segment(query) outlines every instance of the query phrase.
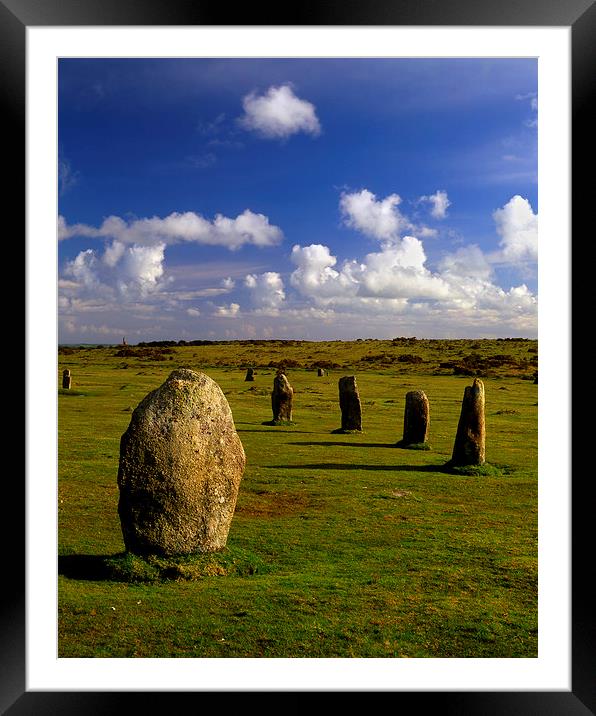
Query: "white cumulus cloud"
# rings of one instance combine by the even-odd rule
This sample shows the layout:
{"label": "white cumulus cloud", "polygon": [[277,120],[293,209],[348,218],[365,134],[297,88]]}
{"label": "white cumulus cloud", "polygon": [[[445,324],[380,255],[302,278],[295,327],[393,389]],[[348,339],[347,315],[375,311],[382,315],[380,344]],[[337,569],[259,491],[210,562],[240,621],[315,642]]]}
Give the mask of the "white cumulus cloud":
{"label": "white cumulus cloud", "polygon": [[447,217],[447,209],[451,204],[446,191],[442,190],[437,190],[434,194],[421,196],[419,200],[431,204],[431,210],[430,212],[433,217],[437,219],[442,219]]}
{"label": "white cumulus cloud", "polygon": [[275,272],[266,272],[260,275],[254,274],[250,274],[245,277],[245,286],[250,290],[252,302],[255,307],[265,309],[278,309],[282,304],[285,299],[285,294],[283,282],[279,273]]}
{"label": "white cumulus cloud", "polygon": [[107,217],[98,228],[83,224],[68,225],[64,217],[60,216],[58,220],[58,237],[63,240],[75,236],[93,238],[114,239],[122,243],[148,246],[161,244],[168,245],[181,242],[192,242],[200,244],[223,246],[231,250],[235,250],[246,244],[264,247],[278,245],[283,239],[283,233],[279,227],[271,224],[266,216],[247,209],[234,219],[218,214],[211,222],[195,212],[173,213],[163,218],[157,217],[135,219],[128,222],[117,216]]}
{"label": "white cumulus cloud", "polygon": [[381,252],[368,254],[364,261],[359,275],[360,283],[358,294],[364,296],[395,298],[445,298],[448,293],[448,287],[441,277],[434,275],[425,267],[426,257],[421,240],[407,235],[399,244],[384,247]]}
{"label": "white cumulus cloud", "polygon": [[335,304],[352,305],[370,303],[369,299],[438,299],[448,296],[449,288],[440,276],[434,275],[425,267],[426,258],[422,244],[416,237],[406,236],[402,241],[385,244],[381,251],[368,254],[363,261],[346,260],[338,271],[333,267],[338,262],[326,246],[316,244],[306,247],[294,246],[291,258],[297,266],[290,279],[291,284],[303,295],[311,298],[321,305]]}
{"label": "white cumulus cloud", "polygon": [[334,299],[341,295],[345,296],[354,295],[357,290],[357,283],[351,276],[349,271],[339,272],[333,268],[337,262],[336,256],[332,256],[328,247],[320,244],[311,244],[310,246],[302,247],[296,244],[292,250],[291,259],[297,267],[290,277],[290,282],[301,294],[323,302],[327,299]]}
{"label": "white cumulus cloud", "polygon": [[313,104],[296,96],[290,85],[286,84],[276,87],[271,85],[265,94],[259,96],[254,91],[243,98],[244,115],[239,118],[239,123],[244,129],[256,132],[265,138],[276,139],[283,139],[297,133],[302,132],[316,136],[320,134],[321,127]]}
{"label": "white cumulus cloud", "polygon": [[158,244],[154,246],[125,245],[116,241],[107,247],[101,256],[95,250],[89,249],[82,251],[71,261],[67,262],[64,273],[75,281],[79,287],[90,293],[107,296],[116,294],[122,299],[133,299],[146,297],[161,290],[166,283],[163,279],[164,271],[163,267],[165,244]]}
{"label": "white cumulus cloud", "polygon": [[240,310],[240,305],[236,303],[231,303],[227,305],[216,306],[213,315],[219,317],[234,317],[238,315]]}
{"label": "white cumulus cloud", "polygon": [[476,245],[470,245],[459,248],[455,253],[445,255],[439,264],[439,269],[444,277],[451,278],[452,282],[458,280],[471,278],[473,279],[488,280],[492,273],[492,268],[481,249]]}
{"label": "white cumulus cloud", "polygon": [[514,263],[526,260],[536,260],[538,255],[538,216],[534,213],[528,200],[516,194],[501,208],[494,211],[493,216],[497,232],[501,238],[500,243],[500,251],[491,256],[491,260]]}
{"label": "white cumulus cloud", "polygon": [[340,200],[340,209],[346,225],[357,230],[370,237],[380,240],[390,241],[396,239],[402,231],[411,227],[410,223],[401,213],[397,207],[401,202],[401,197],[396,194],[392,194],[379,201],[375,194],[365,188],[358,192],[348,193],[342,193]]}

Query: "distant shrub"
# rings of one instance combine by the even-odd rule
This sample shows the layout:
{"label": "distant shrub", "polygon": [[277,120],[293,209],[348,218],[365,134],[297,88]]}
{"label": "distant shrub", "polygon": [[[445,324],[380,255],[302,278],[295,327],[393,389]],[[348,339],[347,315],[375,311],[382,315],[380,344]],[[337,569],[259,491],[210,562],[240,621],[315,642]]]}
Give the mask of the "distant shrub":
{"label": "distant shrub", "polygon": [[169,348],[129,347],[122,347],[115,354],[116,357],[134,357],[158,361],[166,361],[166,355],[176,353],[173,349]]}
{"label": "distant shrub", "polygon": [[462,363],[469,367],[477,367],[481,366],[484,362],[482,356],[476,353],[472,353],[465,355],[462,359]]}
{"label": "distant shrub", "polygon": [[397,361],[400,362],[414,364],[419,364],[423,362],[423,360],[421,356],[410,354],[402,354],[397,357]]}
{"label": "distant shrub", "polygon": [[336,369],[341,367],[341,365],[335,362],[330,361],[326,360],[319,360],[314,363],[312,363],[310,367],[313,369],[317,368],[330,369]]}
{"label": "distant shrub", "polygon": [[454,365],[453,370],[454,375],[475,376],[479,374],[477,370],[461,365]]}
{"label": "distant shrub", "polygon": [[267,367],[274,368],[282,369],[293,368],[297,368],[302,367],[302,363],[294,359],[286,359],[279,361],[270,361],[267,365]]}
{"label": "distant shrub", "polygon": [[439,366],[440,368],[449,369],[453,369],[455,368],[457,364],[452,361],[443,361],[445,362],[440,362]]}
{"label": "distant shrub", "polygon": [[377,354],[371,354],[364,356],[359,359],[362,362],[369,362],[388,361],[388,356],[383,353],[379,353]]}

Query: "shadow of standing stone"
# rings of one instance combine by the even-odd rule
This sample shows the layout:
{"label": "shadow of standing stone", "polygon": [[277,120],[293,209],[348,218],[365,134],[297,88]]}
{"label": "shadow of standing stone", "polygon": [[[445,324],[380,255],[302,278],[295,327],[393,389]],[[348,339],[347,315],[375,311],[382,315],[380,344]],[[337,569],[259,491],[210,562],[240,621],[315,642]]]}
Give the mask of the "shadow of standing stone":
{"label": "shadow of standing stone", "polygon": [[419,389],[414,391],[410,391],[406,394],[405,405],[403,436],[402,440],[397,443],[397,447],[415,449],[430,449],[428,445],[428,437],[430,421],[429,406],[429,402],[425,393]]}
{"label": "shadow of standing stone", "polygon": [[292,423],[293,397],[294,391],[288,380],[286,374],[279,370],[274,380],[271,396],[273,419],[262,424],[267,425],[283,425]]}
{"label": "shadow of standing stone", "polygon": [[64,369],[62,377],[62,388],[65,389],[70,389],[71,387],[71,374],[69,369]]}
{"label": "shadow of standing stone", "polygon": [[335,434],[358,432],[362,432],[362,418],[361,403],[355,376],[345,376],[340,378],[338,383],[339,393],[339,401],[341,412],[341,427],[331,432]]}
{"label": "shadow of standing stone", "polygon": [[476,378],[472,385],[465,388],[456,436],[451,460],[446,464],[450,467],[460,467],[474,465],[480,466],[485,464],[485,395],[483,382]]}

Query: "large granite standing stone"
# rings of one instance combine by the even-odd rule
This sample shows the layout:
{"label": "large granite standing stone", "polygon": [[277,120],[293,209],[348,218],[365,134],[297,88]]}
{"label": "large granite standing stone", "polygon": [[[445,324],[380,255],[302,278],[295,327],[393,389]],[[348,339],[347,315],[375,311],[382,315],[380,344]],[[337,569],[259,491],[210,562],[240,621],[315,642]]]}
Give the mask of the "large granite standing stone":
{"label": "large granite standing stone", "polygon": [[254,369],[250,367],[247,370],[245,378],[245,382],[248,381],[254,381]]}
{"label": "large granite standing stone", "polygon": [[461,467],[471,465],[484,465],[485,461],[485,396],[483,382],[476,378],[472,385],[465,388],[457,431],[451,460],[449,464],[454,467]]}
{"label": "large granite standing stone", "polygon": [[361,403],[355,376],[345,376],[340,378],[338,383],[339,393],[339,401],[341,412],[341,428],[338,432],[362,431],[362,418]]}
{"label": "large granite standing stone", "polygon": [[288,380],[287,376],[280,369],[274,379],[273,387],[271,398],[273,417],[272,423],[287,422],[292,422],[293,399],[294,391]]}
{"label": "large granite standing stone", "polygon": [[70,389],[71,387],[71,374],[69,369],[64,369],[62,377],[62,388],[65,389]]}
{"label": "large granite standing stone", "polygon": [[425,393],[419,389],[414,391],[410,391],[406,394],[404,420],[403,437],[400,444],[404,447],[410,445],[421,445],[427,443],[430,423],[429,402]]}
{"label": "large granite standing stone", "polygon": [[168,555],[215,551],[225,547],[246,460],[243,447],[235,428],[231,409],[220,387],[207,375],[187,369],[179,369],[172,372],[164,383],[145,397],[133,412],[129,426],[121,438],[118,483],[120,494],[118,509],[125,546],[128,551],[141,555],[149,554]]}

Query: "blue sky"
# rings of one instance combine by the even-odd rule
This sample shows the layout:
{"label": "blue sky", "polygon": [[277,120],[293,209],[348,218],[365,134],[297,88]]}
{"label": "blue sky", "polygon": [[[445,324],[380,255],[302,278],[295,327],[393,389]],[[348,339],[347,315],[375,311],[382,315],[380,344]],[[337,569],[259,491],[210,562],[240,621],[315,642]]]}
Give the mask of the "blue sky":
{"label": "blue sky", "polygon": [[373,337],[497,337],[537,335],[537,65],[534,59],[67,59],[59,61],[59,339],[61,343],[159,340],[256,338],[345,339]]}

